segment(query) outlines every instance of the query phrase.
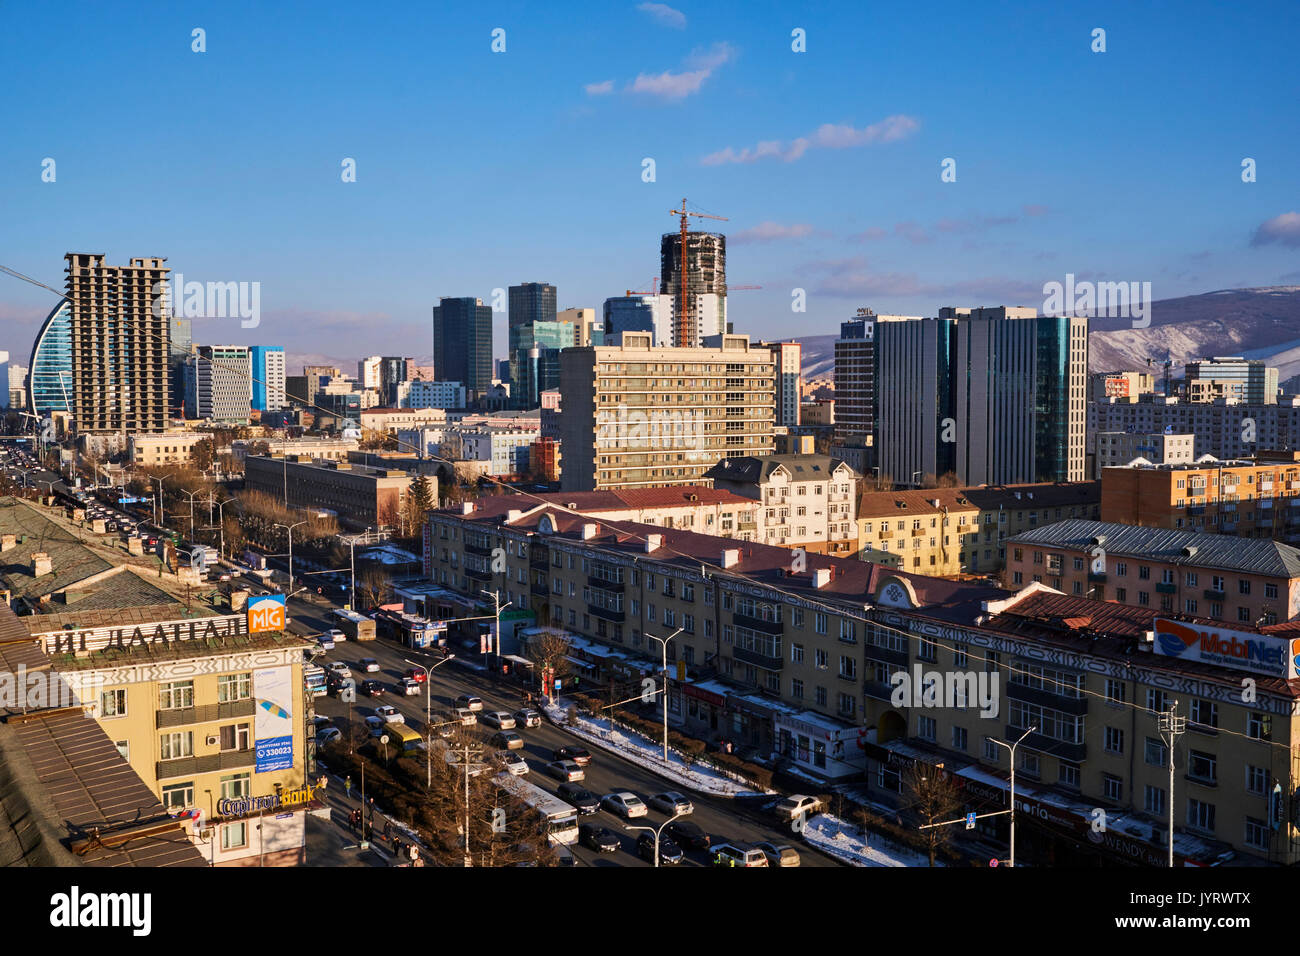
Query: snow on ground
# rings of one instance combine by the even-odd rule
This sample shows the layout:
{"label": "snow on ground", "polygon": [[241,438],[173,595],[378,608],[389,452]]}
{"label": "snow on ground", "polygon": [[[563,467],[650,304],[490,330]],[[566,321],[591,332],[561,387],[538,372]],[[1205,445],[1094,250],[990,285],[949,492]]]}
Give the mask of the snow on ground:
{"label": "snow on ground", "polygon": [[756,792],[751,785],[735,781],[713,769],[686,764],[681,753],[669,747],[669,764],[664,765],[662,742],[656,742],[634,732],[612,726],[608,719],[579,716],[577,727],[567,726],[568,702],[561,697],[558,702],[545,705],[544,709],[555,724],[564,728],[578,737],[603,748],[616,751],[622,756],[660,776],[696,790],[722,796],[732,796]]}
{"label": "snow on ground", "polygon": [[847,823],[830,814],[818,814],[807,821],[803,834],[807,841],[821,851],[856,866],[869,867],[928,867],[928,857],[911,849],[903,847],[878,834],[869,833],[865,842],[861,829]]}

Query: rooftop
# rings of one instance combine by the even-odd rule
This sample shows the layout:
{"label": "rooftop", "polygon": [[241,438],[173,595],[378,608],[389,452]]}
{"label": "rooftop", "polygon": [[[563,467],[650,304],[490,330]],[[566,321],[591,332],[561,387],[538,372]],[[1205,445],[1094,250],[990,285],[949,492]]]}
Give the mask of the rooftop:
{"label": "rooftop", "polygon": [[934,514],[946,511],[1010,509],[1014,510],[1031,508],[1040,509],[1099,504],[1101,489],[1100,481],[1079,481],[948,488],[868,491],[860,495],[858,505],[858,518],[885,517],[903,514]]}
{"label": "rooftop", "polygon": [[826,455],[806,454],[775,454],[764,456],[748,456],[723,459],[704,473],[704,478],[753,483],[765,482],[778,468],[784,468],[793,480],[830,479],[837,468],[845,464],[841,459]]}
{"label": "rooftop", "polygon": [[1139,557],[1179,565],[1227,570],[1283,578],[1300,577],[1300,549],[1267,539],[1248,539],[1228,535],[1136,526],[1080,519],[1067,519],[1026,531],[1011,538],[1011,544],[1026,544],[1083,551],[1099,546],[1110,556]]}
{"label": "rooftop", "polygon": [[753,506],[755,501],[731,492],[700,485],[687,485],[659,488],[611,490],[586,492],[546,493],[530,496],[526,501],[530,507],[539,499],[574,510],[587,511],[621,511],[633,509],[679,507],[697,505],[731,504]]}

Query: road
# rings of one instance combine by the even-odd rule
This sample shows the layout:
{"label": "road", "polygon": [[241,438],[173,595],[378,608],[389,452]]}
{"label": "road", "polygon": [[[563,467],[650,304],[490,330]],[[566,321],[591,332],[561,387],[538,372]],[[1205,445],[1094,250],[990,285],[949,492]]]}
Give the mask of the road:
{"label": "road", "polygon": [[[526,739],[523,754],[531,767],[526,779],[554,794],[559,783],[542,770],[556,748],[570,743],[586,746],[594,756],[582,785],[598,796],[619,790],[630,790],[644,798],[666,790],[684,791],[696,807],[688,818],[712,836],[714,843],[737,840],[752,842],[765,840],[797,847],[804,866],[838,866],[843,865],[808,846],[765,814],[736,806],[734,801],[695,793],[651,773],[647,768],[585,743],[548,722],[537,728],[515,728]],[[380,703],[394,706],[416,732],[425,733],[426,694],[408,697],[391,691],[409,666],[404,657],[426,665],[438,659],[381,639],[367,642],[345,641],[316,659],[317,664],[342,661],[352,666],[358,684],[363,677],[378,678],[390,689],[381,699],[359,698],[351,709],[353,723],[359,727]],[[473,693],[483,698],[486,710],[517,710],[524,704],[516,687],[495,684],[490,676],[454,661],[434,669],[430,686],[433,712],[447,708],[460,694]],[[595,866],[650,866],[635,851],[635,841],[641,831],[624,831],[622,819],[604,810],[580,820],[600,823],[620,837],[620,851],[604,855],[578,845],[572,848],[580,864]],[[290,603],[291,629],[299,633],[315,633],[331,626],[328,607],[294,598]],[[316,714],[331,717],[346,732],[349,706],[332,696],[316,699]],[[710,866],[708,853],[683,849],[687,857],[682,866]],[[362,674],[357,667],[362,657],[374,657],[382,667],[378,674]],[[668,818],[652,809],[649,816],[634,823],[659,825]],[[494,731],[481,723],[475,728],[485,741]]]}

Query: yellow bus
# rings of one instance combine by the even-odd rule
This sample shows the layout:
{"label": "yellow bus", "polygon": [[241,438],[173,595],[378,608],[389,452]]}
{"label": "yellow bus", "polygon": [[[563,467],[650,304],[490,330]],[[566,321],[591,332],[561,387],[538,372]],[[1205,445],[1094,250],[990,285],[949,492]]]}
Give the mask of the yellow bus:
{"label": "yellow bus", "polygon": [[411,754],[425,749],[424,739],[414,730],[401,723],[390,723],[383,726],[382,733],[389,738],[387,746],[391,748],[395,748],[398,755]]}

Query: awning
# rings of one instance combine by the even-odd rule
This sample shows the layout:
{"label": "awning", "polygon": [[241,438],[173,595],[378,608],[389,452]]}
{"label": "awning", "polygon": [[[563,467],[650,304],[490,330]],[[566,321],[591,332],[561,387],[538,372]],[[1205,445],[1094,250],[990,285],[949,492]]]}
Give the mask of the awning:
{"label": "awning", "polygon": [[572,664],[585,669],[594,670],[594,665],[574,657],[566,655],[565,659]]}
{"label": "awning", "polygon": [[725,707],[727,699],[723,696],[701,688],[696,685],[686,683],[680,685],[683,695],[706,702],[718,707]]}
{"label": "awning", "polygon": [[503,655],[503,659],[523,666],[532,667],[534,666],[534,662],[526,658],[516,655],[510,654],[508,655]]}

